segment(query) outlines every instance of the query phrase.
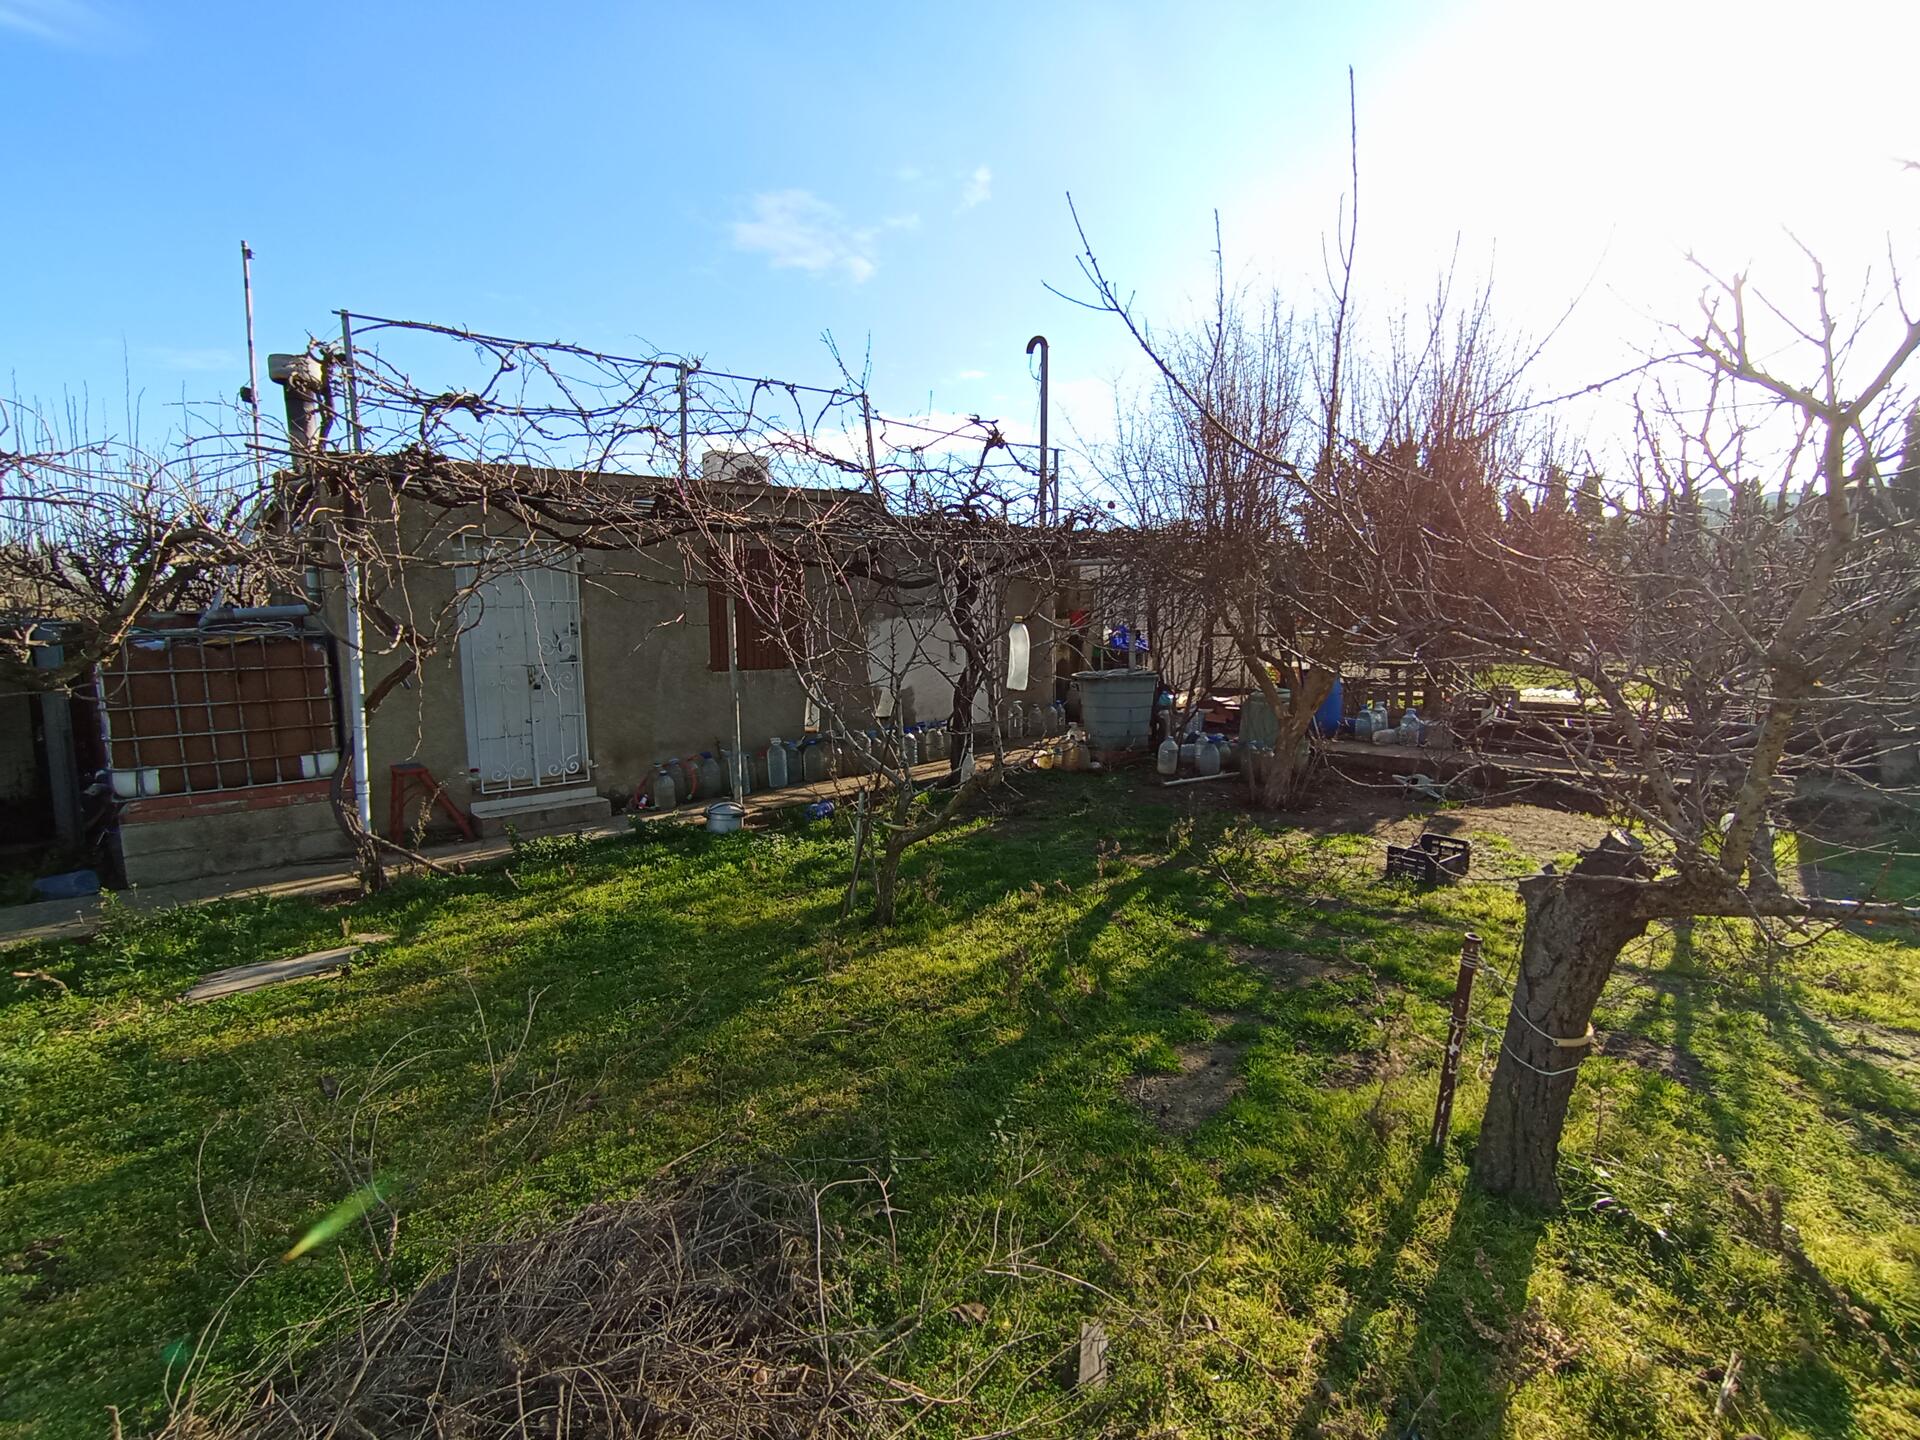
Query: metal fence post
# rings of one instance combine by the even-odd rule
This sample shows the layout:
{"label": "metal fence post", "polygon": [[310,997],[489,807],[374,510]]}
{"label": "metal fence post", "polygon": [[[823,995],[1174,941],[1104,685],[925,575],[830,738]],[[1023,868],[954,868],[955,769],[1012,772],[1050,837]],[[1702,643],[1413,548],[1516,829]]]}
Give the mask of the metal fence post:
{"label": "metal fence post", "polygon": [[1451,1115],[1467,1028],[1473,987],[1480,964],[1482,938],[1468,931],[1462,938],[1460,967],[1451,1006],[1447,1046],[1444,1054],[1430,1144],[1437,1151],[1444,1147],[1450,1128]]}

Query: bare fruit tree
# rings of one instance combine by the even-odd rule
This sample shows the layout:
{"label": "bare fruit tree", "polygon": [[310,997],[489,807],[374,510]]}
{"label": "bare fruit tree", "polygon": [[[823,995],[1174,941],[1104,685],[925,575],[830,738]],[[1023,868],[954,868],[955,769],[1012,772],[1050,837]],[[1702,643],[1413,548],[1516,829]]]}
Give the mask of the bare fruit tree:
{"label": "bare fruit tree", "polygon": [[[1034,478],[995,425],[968,419],[940,433],[882,423],[872,443],[847,447],[829,435],[771,434],[756,457],[776,474],[804,468],[816,484],[780,486],[768,514],[734,513],[689,495],[689,512],[699,514],[713,570],[765,634],[773,636],[815,707],[840,765],[870,778],[858,795],[859,838],[850,904],[863,855],[873,864],[874,918],[885,925],[895,918],[901,860],[910,848],[969,817],[1012,767],[1009,720],[1033,685],[1010,681],[1012,631],[1022,625],[1034,652],[1045,650],[1051,601],[1073,582],[1074,526],[1037,525],[1014,518],[1030,505]],[[816,483],[837,472],[860,483],[845,490]],[[925,764],[945,760],[944,777],[930,784]]]}
{"label": "bare fruit tree", "polygon": [[[1130,530],[1118,581],[1156,598],[1184,634],[1155,649],[1189,658],[1207,679],[1230,673],[1262,698],[1277,721],[1273,751],[1250,775],[1257,803],[1276,809],[1293,803],[1305,778],[1308,734],[1338,675],[1378,662],[1441,659],[1446,647],[1430,638],[1421,657],[1406,644],[1406,593],[1433,565],[1426,530],[1453,513],[1484,521],[1499,510],[1500,470],[1526,441],[1513,401],[1522,366],[1495,337],[1484,293],[1460,306],[1444,284],[1426,315],[1391,327],[1383,356],[1363,352],[1353,335],[1350,240],[1336,286],[1321,312],[1298,314],[1277,294],[1255,301],[1217,284],[1212,308],[1201,324],[1159,340],[1129,312],[1089,247],[1082,257],[1098,308],[1122,318],[1152,361],[1161,381],[1146,407],[1121,416],[1105,468],[1109,485],[1126,499]],[[1446,491],[1447,505],[1433,504],[1435,488]]]}
{"label": "bare fruit tree", "polygon": [[[1810,256],[1810,314],[1770,302],[1742,276],[1710,279],[1698,325],[1683,332],[1687,354],[1651,372],[1629,449],[1630,479],[1609,487],[1608,522],[1457,529],[1428,553],[1486,577],[1480,586],[1429,584],[1428,629],[1473,646],[1481,658],[1543,664],[1567,677],[1592,717],[1561,734],[1562,765],[1624,827],[1570,870],[1522,881],[1526,920],[1515,993],[1473,1166],[1480,1187],[1548,1203],[1558,1196],[1555,1163],[1574,1078],[1592,1043],[1592,1014],[1623,947],[1650,926],[1712,915],[1747,919],[1778,940],[1805,941],[1832,924],[1915,920],[1906,897],[1824,894],[1817,857],[1842,850],[1892,856],[1914,793],[1910,757],[1920,696],[1912,624],[1920,599],[1920,548],[1896,481],[1909,402],[1900,385],[1920,335],[1895,278],[1884,303],[1844,321],[1829,308],[1829,278]],[[1781,874],[1775,838],[1788,831],[1803,874]],[[1549,577],[1545,590],[1500,583],[1518,574]]]}
{"label": "bare fruit tree", "polygon": [[[1903,380],[1920,335],[1895,273],[1878,302],[1838,315],[1825,270],[1809,255],[1810,303],[1796,307],[1756,292],[1745,276],[1707,278],[1701,318],[1664,356],[1632,372],[1643,387],[1611,481],[1593,464],[1575,480],[1517,388],[1525,358],[1494,341],[1485,296],[1449,319],[1442,307],[1362,366],[1349,333],[1342,353],[1345,409],[1331,408],[1310,466],[1292,440],[1306,391],[1289,326],[1260,311],[1251,324],[1224,302],[1187,342],[1158,343],[1087,254],[1096,305],[1125,322],[1166,383],[1167,415],[1129,437],[1115,475],[1133,491],[1159,582],[1190,583],[1208,611],[1231,611],[1238,592],[1270,607],[1241,650],[1256,683],[1390,654],[1469,676],[1506,663],[1543,667],[1563,677],[1584,717],[1530,737],[1556,754],[1557,776],[1622,826],[1570,871],[1525,880],[1520,972],[1473,1169],[1481,1188],[1549,1203],[1572,1084],[1593,1042],[1592,1015],[1623,947],[1655,924],[1741,916],[1780,938],[1811,939],[1823,925],[1915,919],[1903,896],[1835,895],[1777,871],[1776,836],[1791,829],[1806,856],[1821,851],[1823,822],[1888,806],[1878,834],[1831,836],[1827,845],[1891,857],[1901,816],[1911,821],[1920,694],[1920,552],[1913,484],[1920,427]],[[1300,682],[1282,744],[1305,729]]]}
{"label": "bare fruit tree", "polygon": [[189,442],[158,452],[126,439],[77,436],[22,405],[0,402],[0,610],[23,622],[58,620],[62,645],[61,664],[36,663],[36,628],[28,622],[0,629],[0,672],[9,683],[30,689],[64,686],[124,644],[145,616],[154,611],[248,602],[299,583],[298,554],[262,528],[273,501],[247,456]]}

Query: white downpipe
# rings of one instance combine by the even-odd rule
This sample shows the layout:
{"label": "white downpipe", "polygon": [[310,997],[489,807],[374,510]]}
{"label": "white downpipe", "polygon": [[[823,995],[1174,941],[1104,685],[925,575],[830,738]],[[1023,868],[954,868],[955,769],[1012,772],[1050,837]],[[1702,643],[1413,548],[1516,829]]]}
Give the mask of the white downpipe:
{"label": "white downpipe", "polygon": [[[743,754],[742,731],[742,704],[738,656],[736,609],[731,583],[733,577],[729,577],[730,582],[725,601],[729,680],[732,704],[734,749],[729,771],[733,801],[744,803],[743,785],[750,761]],[[733,549],[733,537],[729,536],[729,549]]]}
{"label": "white downpipe", "polygon": [[345,695],[352,763],[353,803],[359,825],[365,834],[372,834],[371,797],[364,691],[363,637],[360,601],[360,572],[357,563],[348,557],[346,547],[342,546],[346,609],[346,634]]}
{"label": "white downpipe", "polygon": [[[351,754],[354,807],[358,823],[364,835],[373,835],[368,751],[364,694],[364,666],[360,571],[336,525],[336,541],[343,567],[347,632],[346,697]],[[357,405],[356,362],[350,312],[340,310],[351,453],[357,456],[364,452],[364,438]]]}

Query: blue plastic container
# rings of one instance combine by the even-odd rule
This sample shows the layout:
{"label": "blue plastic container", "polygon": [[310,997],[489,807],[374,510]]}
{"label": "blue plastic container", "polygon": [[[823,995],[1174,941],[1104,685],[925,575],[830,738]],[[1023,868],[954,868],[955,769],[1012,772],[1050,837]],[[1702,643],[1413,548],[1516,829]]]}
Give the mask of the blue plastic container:
{"label": "blue plastic container", "polygon": [[71,872],[38,878],[33,883],[32,892],[35,899],[48,900],[79,898],[99,893],[101,888],[98,874],[93,869],[82,869]]}
{"label": "blue plastic container", "polygon": [[1337,675],[1326,698],[1316,711],[1312,722],[1315,733],[1324,738],[1336,734],[1343,720],[1343,688],[1341,680]]}

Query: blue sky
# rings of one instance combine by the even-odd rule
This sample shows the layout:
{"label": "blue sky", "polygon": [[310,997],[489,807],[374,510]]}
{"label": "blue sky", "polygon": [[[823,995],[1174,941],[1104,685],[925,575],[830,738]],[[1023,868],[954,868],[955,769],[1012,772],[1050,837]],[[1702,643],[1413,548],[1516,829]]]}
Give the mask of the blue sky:
{"label": "blue sky", "polygon": [[[253,244],[261,351],[297,348],[340,307],[620,349],[695,353],[723,367],[809,380],[831,378],[822,331],[856,357],[870,342],[881,404],[1032,419],[1025,340],[1045,330],[1068,419],[1096,435],[1133,360],[1117,328],[1046,293],[1077,282],[1066,192],[1072,190],[1110,267],[1163,318],[1204,288],[1217,207],[1236,274],[1306,292],[1345,183],[1346,65],[1359,72],[1364,280],[1373,296],[1421,296],[1457,245],[1469,270],[1491,266],[1512,323],[1535,326],[1596,277],[1548,375],[1583,379],[1691,285],[1680,259],[1691,244],[1735,266],[1774,247],[1788,223],[1841,245],[1912,232],[1915,210],[1891,160],[1920,153],[1905,67],[1920,49],[1919,6],[1840,4],[1811,37],[1798,6],[1627,5],[1575,15],[1517,3],[899,5],[230,5],[121,0],[0,0],[0,76],[12,221],[0,235],[0,381],[25,398],[85,394],[114,430],[130,382],[152,440],[180,402],[229,395],[246,378],[237,244]],[[1845,203],[1835,205],[1807,172],[1828,140],[1847,151]]]}

